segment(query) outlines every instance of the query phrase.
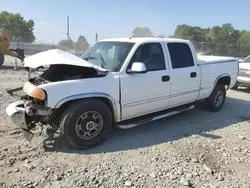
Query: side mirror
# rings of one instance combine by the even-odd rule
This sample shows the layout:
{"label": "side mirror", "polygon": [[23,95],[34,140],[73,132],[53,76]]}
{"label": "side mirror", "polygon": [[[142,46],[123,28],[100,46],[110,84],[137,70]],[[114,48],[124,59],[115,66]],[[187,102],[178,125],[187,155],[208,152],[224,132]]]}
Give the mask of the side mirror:
{"label": "side mirror", "polygon": [[134,73],[146,73],[147,72],[146,67],[146,65],[142,62],[134,62],[132,65],[131,69],[127,70],[127,73],[133,74]]}

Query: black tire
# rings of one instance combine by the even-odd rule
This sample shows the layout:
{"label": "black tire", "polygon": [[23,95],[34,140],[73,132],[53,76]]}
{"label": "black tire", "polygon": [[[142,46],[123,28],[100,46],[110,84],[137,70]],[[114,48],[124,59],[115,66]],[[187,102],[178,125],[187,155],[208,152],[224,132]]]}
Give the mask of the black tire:
{"label": "black tire", "polygon": [[230,89],[234,90],[237,90],[239,86],[238,82],[234,83],[236,84]]}
{"label": "black tire", "polygon": [[4,55],[1,51],[0,54],[0,68],[3,64],[5,59],[4,56]]}
{"label": "black tire", "polygon": [[[104,139],[107,135],[112,129],[112,125],[113,123],[112,118],[112,114],[108,106],[103,101],[94,99],[89,99],[87,100],[77,101],[73,103],[66,109],[64,114],[62,115],[62,119],[60,123],[60,129],[61,133],[69,144],[73,147],[79,149],[86,149],[91,148],[103,142]],[[87,138],[82,135],[81,134],[85,131],[82,129],[86,129],[85,134],[89,131],[89,135],[91,131],[87,130],[88,125],[92,126],[97,127],[98,122],[103,125],[98,130],[94,136]],[[91,115],[91,111],[92,112],[97,114],[91,116],[101,117],[103,119],[98,120],[94,120],[93,117],[89,117],[88,122],[85,118],[86,118],[86,113]],[[78,125],[80,120],[78,119],[81,118],[81,125]],[[77,127],[81,129],[77,131]]]}
{"label": "black tire", "polygon": [[[226,95],[226,90],[224,85],[217,84],[210,96],[206,99],[205,104],[206,102],[206,106],[208,109],[209,110],[213,112],[218,112],[223,106],[225,101]],[[221,95],[221,99],[220,97]]]}

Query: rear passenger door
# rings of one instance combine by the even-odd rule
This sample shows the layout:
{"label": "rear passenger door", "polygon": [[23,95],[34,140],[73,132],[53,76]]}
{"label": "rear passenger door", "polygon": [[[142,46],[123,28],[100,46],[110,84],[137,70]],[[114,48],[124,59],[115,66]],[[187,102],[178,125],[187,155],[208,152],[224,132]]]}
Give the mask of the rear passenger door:
{"label": "rear passenger door", "polygon": [[200,83],[199,84],[200,78],[200,72],[198,69],[199,67],[195,65],[193,55],[189,46],[187,43],[181,43],[175,42],[173,43],[166,43],[169,53],[171,69],[171,90],[169,107],[172,107],[187,103],[194,102],[198,96]]}

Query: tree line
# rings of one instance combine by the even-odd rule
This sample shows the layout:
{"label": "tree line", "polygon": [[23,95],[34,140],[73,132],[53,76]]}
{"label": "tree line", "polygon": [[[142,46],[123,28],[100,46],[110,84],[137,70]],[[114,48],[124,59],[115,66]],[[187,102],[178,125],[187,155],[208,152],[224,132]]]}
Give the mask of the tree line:
{"label": "tree line", "polygon": [[211,28],[203,28],[195,26],[196,27],[190,26],[185,24],[177,26],[177,27],[173,36],[174,37],[191,40],[194,44],[195,48],[200,51],[210,55],[233,56],[248,56],[250,53],[250,31],[244,30],[238,30],[233,27],[231,23],[227,23],[220,26],[215,26]]}
{"label": "tree line", "polygon": [[[177,26],[173,35],[167,37],[173,38],[177,38],[186,39],[192,41],[196,50],[204,54],[210,55],[231,56],[239,57],[243,56],[244,57],[250,55],[250,31],[244,30],[238,30],[233,27],[231,23],[227,23],[220,26],[215,26],[211,28],[203,28],[196,26],[192,26],[184,24]],[[164,35],[154,36],[152,31],[147,27],[136,27],[133,31],[132,37],[164,37]]]}
{"label": "tree line", "polygon": [[[187,39],[192,41],[197,51],[210,55],[231,56],[242,56],[244,57],[250,54],[250,31],[244,30],[238,30],[233,27],[231,23],[227,23],[220,26],[215,26],[211,28],[202,28],[198,26],[192,26],[184,24],[177,26],[173,35],[167,37],[172,37],[176,38]],[[34,34],[34,26],[35,24],[33,20],[26,20],[19,14],[10,13],[3,10],[0,14],[0,28],[6,28],[9,32],[9,40],[13,42],[25,42],[30,43],[34,42],[36,38]],[[89,44],[86,38],[81,35],[75,43],[71,38],[70,40],[64,39],[59,42],[59,44],[78,51],[84,51],[89,48]],[[144,26],[140,27],[139,26],[133,29],[131,37],[166,37],[164,34],[154,35],[152,30],[148,27]]]}
{"label": "tree line", "polygon": [[89,47],[90,46],[86,38],[85,37],[80,35],[78,38],[79,39],[75,42],[71,39],[69,40],[65,39],[61,40],[58,44],[66,47],[69,49],[74,49],[78,52],[82,52],[86,51]]}
{"label": "tree line", "polygon": [[18,12],[17,14],[6,12],[8,11],[3,11],[1,12],[0,13],[0,28],[4,28],[8,30],[9,36],[9,40],[12,42],[25,42],[30,43],[36,40],[34,33],[34,26],[35,24],[33,20],[24,20],[24,19]]}

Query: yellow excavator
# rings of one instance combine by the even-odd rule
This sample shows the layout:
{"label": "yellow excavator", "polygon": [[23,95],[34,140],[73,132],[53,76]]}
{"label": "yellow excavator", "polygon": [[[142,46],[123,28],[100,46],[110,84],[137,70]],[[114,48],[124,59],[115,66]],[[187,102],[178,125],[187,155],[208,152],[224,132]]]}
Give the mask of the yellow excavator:
{"label": "yellow excavator", "polygon": [[0,68],[3,64],[5,59],[4,56],[5,55],[7,55],[18,58],[19,59],[23,62],[24,58],[25,58],[24,54],[24,50],[22,49],[16,48],[18,49],[9,49],[10,43],[8,39],[8,31],[5,29],[0,29]]}

